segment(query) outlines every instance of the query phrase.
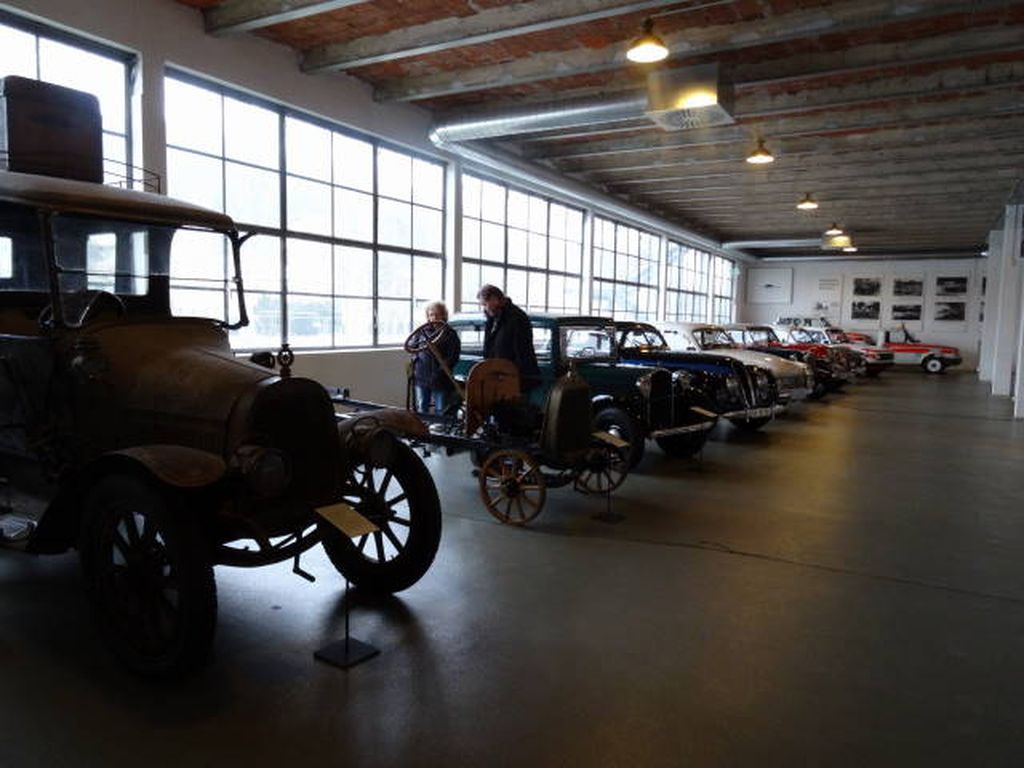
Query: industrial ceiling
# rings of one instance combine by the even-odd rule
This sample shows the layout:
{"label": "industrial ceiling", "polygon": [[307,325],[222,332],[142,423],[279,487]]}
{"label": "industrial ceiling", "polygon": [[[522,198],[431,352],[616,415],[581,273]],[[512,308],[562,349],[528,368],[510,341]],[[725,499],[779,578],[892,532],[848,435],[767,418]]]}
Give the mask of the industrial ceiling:
{"label": "industrial ceiling", "polygon": [[[557,172],[752,256],[821,256],[822,233],[834,222],[854,236],[858,258],[978,255],[1024,173],[1024,3],[1005,0],[534,0],[178,0],[201,10],[211,35],[254,34],[297,49],[300,67],[311,75],[341,71],[371,84],[379,101],[411,102],[433,112],[440,136],[500,150]],[[727,100],[724,124],[684,118],[670,131],[654,120],[650,78],[684,74],[714,63]],[[670,53],[658,64],[633,64],[624,55],[648,17]],[[744,161],[761,139],[776,161],[756,166]],[[808,194],[820,205],[815,211],[797,211],[796,203]]]}

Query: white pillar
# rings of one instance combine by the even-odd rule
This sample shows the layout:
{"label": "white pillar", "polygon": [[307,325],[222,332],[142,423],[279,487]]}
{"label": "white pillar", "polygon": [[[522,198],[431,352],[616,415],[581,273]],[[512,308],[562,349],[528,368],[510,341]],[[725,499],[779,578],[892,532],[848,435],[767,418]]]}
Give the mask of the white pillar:
{"label": "white pillar", "polygon": [[993,375],[995,332],[999,316],[1001,293],[998,280],[1001,274],[1003,259],[1002,229],[995,229],[990,232],[988,239],[988,255],[985,261],[986,273],[986,292],[981,298],[985,305],[978,372],[980,381],[991,382]]}
{"label": "white pillar", "polygon": [[585,315],[594,313],[593,298],[594,250],[593,245],[594,239],[595,215],[593,209],[587,208],[584,213],[584,224],[582,250],[581,312]]}
{"label": "white pillar", "polygon": [[[1024,419],[1024,301],[1021,301],[1018,311],[1019,316],[1018,321],[1019,326],[1016,356],[1016,381],[1014,389],[1014,419]],[[1024,291],[1024,286],[1020,286],[1021,290]]]}
{"label": "white pillar", "polygon": [[[142,58],[136,78],[133,111],[133,117],[136,145],[141,148],[141,164],[145,170],[156,174],[159,179],[159,192],[167,193],[166,135],[164,117],[164,77],[165,61],[159,54],[151,53]],[[137,154],[135,162],[139,162]]]}
{"label": "white pillar", "polygon": [[447,257],[446,274],[443,288],[451,313],[462,311],[462,165],[460,161],[452,159],[447,165],[445,182],[446,186],[446,251]]}
{"label": "white pillar", "polygon": [[1009,396],[1011,392],[1013,374],[1016,363],[1019,346],[1019,329],[1021,318],[1021,272],[1020,268],[1022,205],[1008,205],[1005,211],[1002,244],[1002,263],[999,277],[989,289],[1000,291],[1000,306],[993,347],[993,362],[992,393],[996,395]]}

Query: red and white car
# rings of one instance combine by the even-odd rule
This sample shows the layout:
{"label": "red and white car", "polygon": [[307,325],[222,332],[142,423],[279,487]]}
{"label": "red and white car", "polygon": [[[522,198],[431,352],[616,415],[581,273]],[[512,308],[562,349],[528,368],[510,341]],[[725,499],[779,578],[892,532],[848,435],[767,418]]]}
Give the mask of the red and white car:
{"label": "red and white car", "polygon": [[854,340],[841,329],[833,326],[824,327],[806,327],[802,329],[811,334],[815,341],[824,344],[851,349],[864,357],[865,372],[868,377],[874,377],[894,364],[895,360],[894,354],[885,348],[863,341]]}
{"label": "red and white car", "polygon": [[[900,331],[904,340],[900,342],[888,340],[883,347],[893,353],[894,363],[904,365],[919,365],[928,373],[941,373],[945,368],[962,364],[962,357],[958,348],[949,346],[920,343],[904,326]],[[868,334],[856,332],[847,332],[847,338],[869,344],[875,344],[874,339]]]}

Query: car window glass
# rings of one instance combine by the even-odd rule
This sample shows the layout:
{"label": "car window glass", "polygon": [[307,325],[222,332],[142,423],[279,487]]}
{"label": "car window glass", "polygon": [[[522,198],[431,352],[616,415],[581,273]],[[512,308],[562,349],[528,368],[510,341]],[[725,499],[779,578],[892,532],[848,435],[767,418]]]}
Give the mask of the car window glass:
{"label": "car window glass", "polygon": [[564,329],[563,355],[567,360],[585,359],[589,360],[598,359],[608,359],[612,356],[613,338],[611,331],[604,328],[589,326],[587,327],[568,327]]}
{"label": "car window glass", "polygon": [[551,354],[551,346],[552,334],[550,328],[544,328],[533,326],[533,344],[536,357],[539,361],[550,360]]}
{"label": "car window glass", "polygon": [[483,355],[484,323],[476,324],[454,326],[460,340],[461,348],[462,355]]}
{"label": "car window glass", "polygon": [[39,221],[34,211],[28,207],[7,203],[0,203],[0,230],[6,234],[0,241],[0,291],[48,291],[48,275],[39,227]]}

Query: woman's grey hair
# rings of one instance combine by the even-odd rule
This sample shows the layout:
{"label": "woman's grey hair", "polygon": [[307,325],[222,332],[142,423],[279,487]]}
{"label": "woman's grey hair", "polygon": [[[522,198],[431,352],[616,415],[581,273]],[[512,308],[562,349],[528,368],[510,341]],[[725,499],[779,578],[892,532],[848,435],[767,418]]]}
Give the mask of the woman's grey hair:
{"label": "woman's grey hair", "polygon": [[449,316],[448,310],[444,302],[440,301],[433,301],[424,306],[424,315],[429,315],[432,310],[436,311],[440,315],[442,320],[447,321]]}

